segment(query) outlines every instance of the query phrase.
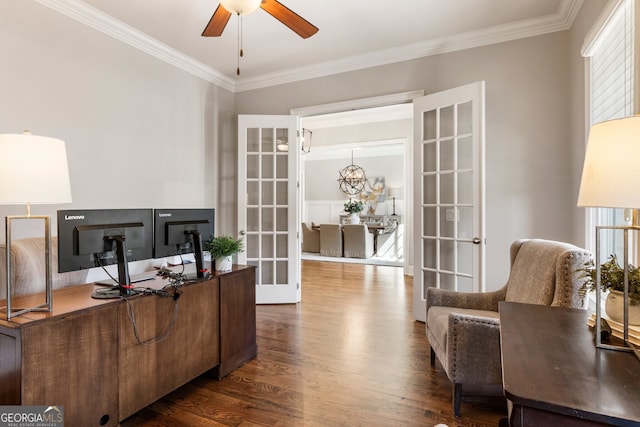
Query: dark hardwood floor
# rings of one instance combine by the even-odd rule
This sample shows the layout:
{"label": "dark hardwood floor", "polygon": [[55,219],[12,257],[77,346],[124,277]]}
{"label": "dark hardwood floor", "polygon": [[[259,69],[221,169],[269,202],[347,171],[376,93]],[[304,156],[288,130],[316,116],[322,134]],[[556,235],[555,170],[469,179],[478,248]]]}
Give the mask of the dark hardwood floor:
{"label": "dark hardwood floor", "polygon": [[412,319],[412,279],[403,276],[401,268],[395,267],[304,261],[302,267],[302,302],[296,305],[257,305],[258,357],[219,381],[203,375],[126,420],[122,426],[430,426],[442,423],[451,426],[497,426],[500,418],[507,416],[504,398],[478,398],[472,401],[463,400],[460,419],[452,416],[451,385],[439,364],[432,368],[429,363],[429,350],[423,324]]}

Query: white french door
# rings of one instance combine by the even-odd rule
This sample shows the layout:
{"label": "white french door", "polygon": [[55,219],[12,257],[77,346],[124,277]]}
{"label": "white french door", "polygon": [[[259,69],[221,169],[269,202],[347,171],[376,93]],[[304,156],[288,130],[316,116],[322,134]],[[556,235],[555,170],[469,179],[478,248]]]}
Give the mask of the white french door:
{"label": "white french door", "polygon": [[467,85],[422,97],[414,100],[414,143],[412,147],[414,166],[414,315],[417,320],[426,321],[426,288],[433,287],[469,292],[484,291],[484,260],[485,238],[484,215],[484,81]]}
{"label": "white french door", "polygon": [[297,132],[297,116],[240,115],[238,121],[238,227],[245,240],[245,251],[239,254],[238,263],[256,266],[256,300],[257,304],[294,303],[300,301],[299,277],[300,247],[298,236],[298,182],[299,154]]}

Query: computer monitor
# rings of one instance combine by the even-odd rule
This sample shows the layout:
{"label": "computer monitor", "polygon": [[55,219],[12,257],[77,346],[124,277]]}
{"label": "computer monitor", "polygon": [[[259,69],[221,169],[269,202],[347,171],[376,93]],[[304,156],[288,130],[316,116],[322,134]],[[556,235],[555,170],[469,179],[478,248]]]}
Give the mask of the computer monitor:
{"label": "computer monitor", "polygon": [[196,261],[196,278],[207,278],[210,272],[204,267],[203,250],[203,241],[209,240],[214,234],[215,209],[154,209],[154,258],[158,258],[193,253]]}
{"label": "computer monitor", "polygon": [[133,293],[128,268],[128,262],[153,258],[153,211],[149,209],[102,209],[98,210],[58,210],[57,215],[58,237],[58,272],[64,272],[99,267],[118,263],[118,287],[120,295],[129,295]]}

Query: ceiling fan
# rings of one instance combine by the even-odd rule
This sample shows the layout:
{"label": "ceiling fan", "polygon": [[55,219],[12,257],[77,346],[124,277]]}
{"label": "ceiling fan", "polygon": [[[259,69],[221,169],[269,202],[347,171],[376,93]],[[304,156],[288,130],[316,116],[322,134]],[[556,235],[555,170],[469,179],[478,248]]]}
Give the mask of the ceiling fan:
{"label": "ceiling fan", "polygon": [[276,0],[221,0],[209,22],[203,31],[202,36],[209,37],[216,37],[221,35],[233,13],[241,16],[250,14],[259,8],[261,8],[292,30],[302,38],[307,38],[315,34],[319,30],[315,26]]}

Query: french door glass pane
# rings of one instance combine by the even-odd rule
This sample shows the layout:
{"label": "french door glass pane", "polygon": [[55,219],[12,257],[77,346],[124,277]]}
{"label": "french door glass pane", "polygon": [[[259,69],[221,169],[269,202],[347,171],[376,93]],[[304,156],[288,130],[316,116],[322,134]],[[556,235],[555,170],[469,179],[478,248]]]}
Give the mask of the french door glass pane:
{"label": "french door glass pane", "polygon": [[430,174],[423,177],[423,202],[426,204],[433,204],[437,203],[437,176],[434,174]]}
{"label": "french door glass pane", "polygon": [[288,181],[281,181],[276,183],[276,204],[280,206],[288,206]]}
{"label": "french door glass pane", "polygon": [[262,191],[261,204],[264,205],[273,205],[274,203],[274,188],[273,190],[274,183],[269,181],[263,181],[262,184]]}
{"label": "french door glass pane", "polygon": [[440,171],[450,171],[455,169],[455,139],[451,138],[450,139],[442,140],[440,142]]}
{"label": "french door glass pane", "polygon": [[259,177],[259,157],[258,155],[248,154],[247,157],[247,178],[250,179],[255,179]]}
{"label": "french door glass pane", "polygon": [[423,135],[422,140],[426,141],[435,139],[437,135],[437,110],[432,110],[424,112],[423,117]]}
{"label": "french door glass pane", "polygon": [[276,211],[276,230],[279,231],[285,231],[287,230],[288,222],[288,208],[277,208]]}
{"label": "french door glass pane", "polygon": [[452,290],[456,290],[455,287],[456,280],[454,275],[442,272],[443,273],[439,273],[440,281],[440,288],[443,289]]}
{"label": "french door glass pane", "polygon": [[458,291],[463,292],[471,292],[473,291],[473,287],[472,278],[470,277],[458,276]]}
{"label": "french door glass pane", "polygon": [[454,125],[454,106],[452,105],[440,109],[440,133],[439,137],[444,138],[453,136],[455,128]]}
{"label": "french door glass pane", "polygon": [[276,284],[281,285],[286,285],[288,281],[288,277],[287,273],[288,269],[288,261],[282,260],[278,260],[280,261],[276,261],[276,272],[277,270],[276,279]]}
{"label": "french door glass pane", "polygon": [[451,204],[455,203],[454,191],[455,187],[455,173],[441,173],[440,176],[440,198],[439,202],[442,204]]}
{"label": "french door glass pane", "polygon": [[423,242],[424,245],[423,250],[423,267],[431,269],[437,269],[437,247],[436,249],[437,241],[434,239],[425,239]]}
{"label": "french door glass pane", "polygon": [[268,154],[264,154],[262,157],[262,172],[261,177],[264,178],[272,178],[275,176],[274,173],[274,155]]}
{"label": "french door glass pane", "polygon": [[246,238],[246,249],[248,258],[259,258],[260,254],[259,253],[259,237],[256,235],[248,235]]}
{"label": "french door glass pane", "polygon": [[473,172],[469,171],[467,172],[459,172],[457,176],[458,176],[457,194],[458,198],[457,202],[461,204],[465,204],[469,205],[473,204],[473,190],[472,186],[473,180]]}
{"label": "french door glass pane", "polygon": [[472,275],[472,248],[472,243],[468,242],[457,242],[458,253],[457,251],[458,262],[457,263],[458,269],[457,273],[461,274]]}
{"label": "french door glass pane", "polygon": [[468,101],[457,106],[458,110],[458,119],[457,123],[458,127],[457,135],[466,135],[472,133],[472,102]]}
{"label": "french door glass pane", "polygon": [[473,141],[471,136],[467,137],[463,137],[458,139],[458,151],[457,153],[458,169],[465,170],[471,170],[473,167],[472,163],[473,161],[473,150],[472,143]]}
{"label": "french door glass pane", "polygon": [[473,231],[473,207],[458,207],[458,237],[462,239],[471,239]]}
{"label": "french door glass pane", "polygon": [[261,226],[261,231],[274,231],[275,229],[274,216],[273,212],[273,208],[269,207],[262,209],[262,219],[261,223],[262,227]]}
{"label": "french door glass pane", "polygon": [[455,248],[455,241],[451,240],[440,240],[440,269],[452,272],[455,272],[456,253]]}
{"label": "french door glass pane", "polygon": [[262,236],[262,250],[261,254],[262,258],[273,258],[274,256],[274,245],[273,236],[268,234],[266,234]]}
{"label": "french door glass pane", "polygon": [[423,172],[437,172],[437,147],[435,142],[432,142],[423,144]]}
{"label": "french door glass pane", "polygon": [[274,138],[273,136],[275,131],[271,128],[262,128],[262,153],[271,153],[275,151],[274,149],[275,145]]}
{"label": "french door glass pane", "polygon": [[455,237],[454,223],[455,219],[455,207],[440,207],[440,237],[451,238]]}
{"label": "french door glass pane", "polygon": [[251,232],[255,232],[259,231],[259,224],[260,217],[259,212],[259,208],[249,207],[248,206],[246,216],[247,214],[247,231]]}
{"label": "french door glass pane", "polygon": [[254,153],[259,151],[259,128],[247,128],[247,153]]}
{"label": "french door glass pane", "polygon": [[437,207],[424,207],[423,210],[423,232],[425,236],[435,237],[437,233]]}
{"label": "french door glass pane", "polygon": [[247,204],[250,205],[255,205],[259,204],[259,183],[256,181],[248,181],[247,184]]}

